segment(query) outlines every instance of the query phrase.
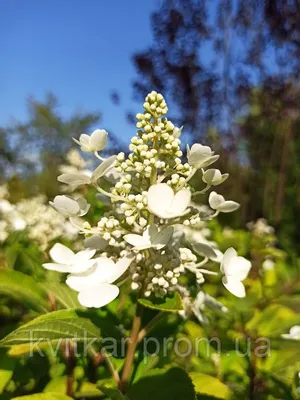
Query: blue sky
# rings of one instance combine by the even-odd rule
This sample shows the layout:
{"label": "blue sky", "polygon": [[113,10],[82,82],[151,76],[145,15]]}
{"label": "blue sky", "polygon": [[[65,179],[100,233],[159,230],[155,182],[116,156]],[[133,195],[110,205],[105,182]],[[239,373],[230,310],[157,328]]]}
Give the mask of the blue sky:
{"label": "blue sky", "polygon": [[[8,124],[13,117],[26,121],[26,99],[30,94],[42,101],[47,91],[51,91],[59,98],[61,115],[67,116],[77,110],[95,111],[100,110],[103,114],[101,127],[112,130],[126,139],[134,134],[133,128],[128,125],[124,115],[126,110],[140,111],[138,103],[133,102],[131,84],[136,72],[130,59],[133,53],[151,44],[150,13],[157,5],[157,0],[11,0],[2,2],[0,17],[0,45],[1,51],[0,74],[0,126]],[[110,93],[114,88],[121,93],[121,108],[111,103]]]}

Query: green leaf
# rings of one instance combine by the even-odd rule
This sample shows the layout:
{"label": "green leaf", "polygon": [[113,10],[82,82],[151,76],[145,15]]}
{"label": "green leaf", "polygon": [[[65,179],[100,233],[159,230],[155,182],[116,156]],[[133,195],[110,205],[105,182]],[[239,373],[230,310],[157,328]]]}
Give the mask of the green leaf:
{"label": "green leaf", "polygon": [[193,372],[189,374],[189,375],[192,380],[193,384],[195,385],[195,389],[197,393],[201,394],[215,397],[217,399],[226,399],[230,396],[231,392],[229,388],[223,383],[215,377],[198,372]]}
{"label": "green leaf", "polygon": [[299,324],[300,320],[299,316],[289,308],[282,306],[278,304],[271,304],[262,311],[256,311],[252,319],[248,321],[246,327],[247,331],[252,332],[258,336],[273,337],[278,337],[282,333],[286,333],[290,327],[290,326]]}
{"label": "green leaf", "polygon": [[[43,391],[45,393],[51,393],[55,392],[56,393],[60,393],[64,394],[66,393],[67,383],[67,376],[61,376],[53,379],[48,382]],[[73,391],[75,391],[77,387],[77,383],[74,379],[73,386]]]}
{"label": "green leaf", "polygon": [[[9,353],[12,355],[19,355],[25,353],[36,351],[47,348],[52,351],[56,351],[51,342],[61,343],[62,340],[73,339],[78,342],[83,341],[88,341],[95,339],[100,340],[100,329],[89,320],[91,314],[87,312],[79,310],[59,310],[39,317],[20,327],[8,335],[0,341],[0,345],[9,346],[13,346]],[[99,321],[101,324],[101,317]],[[105,320],[102,322],[105,324]]]}
{"label": "green leaf", "polygon": [[106,395],[112,400],[127,400],[125,396],[115,387],[112,386],[114,385],[107,383],[103,383],[97,385],[102,392]]}
{"label": "green leaf", "polygon": [[128,395],[130,400],[172,400],[195,400],[196,394],[191,380],[184,370],[176,367],[170,369],[166,372],[165,370],[153,370],[152,373],[140,379],[129,388]]}
{"label": "green leaf", "polygon": [[15,358],[9,357],[6,353],[6,349],[0,349],[0,395],[4,390],[6,386],[12,377],[13,375],[14,369],[16,365],[17,359]]}
{"label": "green leaf", "polygon": [[3,294],[13,298],[23,304],[25,304],[30,308],[36,311],[41,312],[47,312],[49,309],[48,304],[46,298],[46,294],[44,290],[35,279],[31,277],[20,272],[8,269],[0,269],[0,294]]}
{"label": "green leaf", "polygon": [[88,382],[83,382],[80,386],[79,390],[75,392],[74,397],[77,398],[81,399],[84,398],[92,398],[96,397],[98,399],[100,395],[103,395],[103,393],[98,389],[96,384]]}
{"label": "green leaf", "polygon": [[11,400],[72,400],[72,398],[66,395],[58,393],[53,392],[51,393],[41,393],[23,396],[17,397],[15,397]]}
{"label": "green leaf", "polygon": [[80,308],[84,309],[84,307],[79,303],[76,292],[68,287],[67,285],[56,282],[47,282],[42,284],[43,287],[49,295],[53,296],[56,301],[63,307],[67,309],[80,309]]}
{"label": "green leaf", "polygon": [[145,307],[165,312],[176,312],[180,311],[184,309],[183,306],[182,300],[180,296],[177,292],[175,292],[163,298],[144,298],[138,299],[138,302]]}

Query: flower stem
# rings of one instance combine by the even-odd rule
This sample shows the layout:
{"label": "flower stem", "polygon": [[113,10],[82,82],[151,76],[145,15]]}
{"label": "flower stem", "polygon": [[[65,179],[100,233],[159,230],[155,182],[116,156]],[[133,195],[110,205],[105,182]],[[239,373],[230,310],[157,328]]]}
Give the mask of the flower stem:
{"label": "flower stem", "polygon": [[118,372],[114,367],[110,359],[110,357],[107,353],[104,348],[101,351],[102,354],[109,370],[114,380],[115,380],[118,386],[120,383],[120,377]]}
{"label": "flower stem", "polygon": [[138,337],[138,343],[140,343],[144,338],[144,337],[148,335],[148,334],[157,324],[164,316],[166,314],[163,312],[159,312],[144,328],[140,330]]}
{"label": "flower stem", "polygon": [[120,382],[119,387],[122,393],[126,392],[131,375],[135,352],[138,342],[138,338],[141,325],[142,315],[143,309],[141,305],[137,302],[136,310],[136,314],[133,320],[132,330],[128,347],[125,361]]}

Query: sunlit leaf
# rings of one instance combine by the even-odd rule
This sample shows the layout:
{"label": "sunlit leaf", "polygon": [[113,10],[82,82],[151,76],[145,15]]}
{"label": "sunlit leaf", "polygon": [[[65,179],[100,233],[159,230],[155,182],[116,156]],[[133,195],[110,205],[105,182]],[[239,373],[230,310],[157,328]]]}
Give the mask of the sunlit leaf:
{"label": "sunlit leaf", "polygon": [[180,296],[177,292],[175,292],[161,299],[159,298],[141,298],[137,301],[145,307],[165,312],[177,312],[183,310],[183,305],[182,300]]}
{"label": "sunlit leaf", "polygon": [[198,372],[193,372],[189,374],[195,387],[196,392],[198,393],[215,397],[217,399],[226,399],[230,397],[231,392],[229,388],[223,383],[215,377]]}
{"label": "sunlit leaf", "polygon": [[43,312],[47,312],[49,308],[46,294],[44,290],[37,281],[33,278],[20,272],[8,269],[0,269],[0,293],[8,296],[26,305],[30,308],[36,311]]}

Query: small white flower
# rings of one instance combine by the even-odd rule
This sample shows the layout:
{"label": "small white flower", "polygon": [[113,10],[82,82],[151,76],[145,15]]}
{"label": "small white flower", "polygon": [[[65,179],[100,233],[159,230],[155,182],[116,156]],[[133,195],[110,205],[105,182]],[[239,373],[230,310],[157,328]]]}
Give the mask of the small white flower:
{"label": "small white flower", "polygon": [[67,285],[79,293],[78,295],[78,299],[81,304],[86,307],[94,307],[99,308],[111,302],[118,296],[119,292],[118,286],[111,284],[114,282],[127,270],[132,261],[132,259],[126,257],[119,260],[116,263],[111,259],[104,257],[100,257],[95,260],[96,262],[93,268],[80,274],[73,274],[69,275],[66,281]]}
{"label": "small white flower", "polygon": [[124,238],[129,244],[133,245],[136,250],[142,250],[150,248],[155,248],[153,249],[159,250],[166,246],[172,235],[174,230],[173,227],[167,227],[163,228],[159,231],[156,225],[152,224],[153,225],[149,225],[143,233],[143,235],[131,234],[125,235]]}
{"label": "small white flower", "polygon": [[275,265],[274,261],[268,258],[267,259],[266,258],[262,264],[262,268],[263,266],[264,271],[273,270]]}
{"label": "small white flower", "polygon": [[237,252],[232,248],[228,248],[224,254],[223,259],[221,263],[220,269],[225,275],[222,279],[223,284],[227,290],[237,297],[246,297],[245,288],[242,282],[247,276],[251,268],[251,262],[243,257],[237,256]]}
{"label": "small white flower", "polygon": [[220,212],[227,213],[234,211],[239,208],[239,204],[237,202],[231,201],[225,201],[225,198],[221,195],[220,195],[213,191],[213,192],[210,193],[209,198],[209,204],[211,208],[215,210]]}
{"label": "small white flower", "polygon": [[43,267],[49,270],[52,270],[64,273],[80,273],[92,268],[96,261],[97,260],[91,259],[96,252],[96,250],[88,249],[81,251],[76,254],[69,248],[61,244],[57,243],[51,249],[49,253],[51,258],[55,263],[44,263]]}
{"label": "small white flower", "polygon": [[197,169],[206,167],[218,160],[219,156],[220,155],[214,155],[214,153],[209,146],[204,146],[200,144],[196,144],[192,145],[191,149],[188,144],[187,147],[187,153],[188,163],[193,167]]}
{"label": "small white flower", "polygon": [[216,169],[209,169],[205,171],[202,178],[203,182],[207,183],[207,184],[212,186],[216,186],[224,182],[229,176],[229,173],[221,174],[220,170]]}
{"label": "small white flower", "polygon": [[175,194],[171,187],[164,183],[152,185],[149,189],[148,194],[148,207],[151,212],[160,218],[164,219],[168,219],[177,217],[182,216],[185,212],[190,202],[191,196],[190,190],[186,189],[182,189]]}
{"label": "small white flower", "polygon": [[91,182],[91,178],[89,175],[82,173],[78,172],[80,173],[69,173],[63,174],[58,176],[57,180],[70,186],[73,190],[82,185],[90,184]]}
{"label": "small white flower", "polygon": [[290,332],[287,334],[282,334],[281,337],[286,339],[295,340],[300,340],[300,326],[298,325],[297,325],[290,328]]}
{"label": "small white flower", "polygon": [[106,174],[112,169],[114,165],[116,160],[116,155],[110,157],[101,163],[92,174],[91,176],[81,173],[73,173],[63,174],[57,177],[58,181],[66,184],[70,185],[73,190],[82,185],[90,184],[96,181],[100,178]]}
{"label": "small white flower", "polygon": [[74,141],[81,146],[81,150],[85,152],[97,152],[101,150],[106,146],[108,133],[104,130],[96,129],[98,130],[93,131],[91,135],[83,134],[80,135],[79,140],[73,138]]}
{"label": "small white flower", "polygon": [[8,200],[4,199],[0,199],[0,212],[4,213],[8,213],[13,211],[14,209],[14,207]]}
{"label": "small white flower", "polygon": [[11,221],[12,226],[14,230],[19,231],[21,231],[25,229],[27,225],[26,221],[22,218],[16,216],[12,216]]}
{"label": "small white flower", "polygon": [[67,196],[63,195],[60,195],[55,197],[53,202],[50,201],[49,204],[55,209],[62,214],[68,217],[75,216],[81,216],[85,215],[88,211],[90,207],[90,206],[84,198],[73,199]]}

